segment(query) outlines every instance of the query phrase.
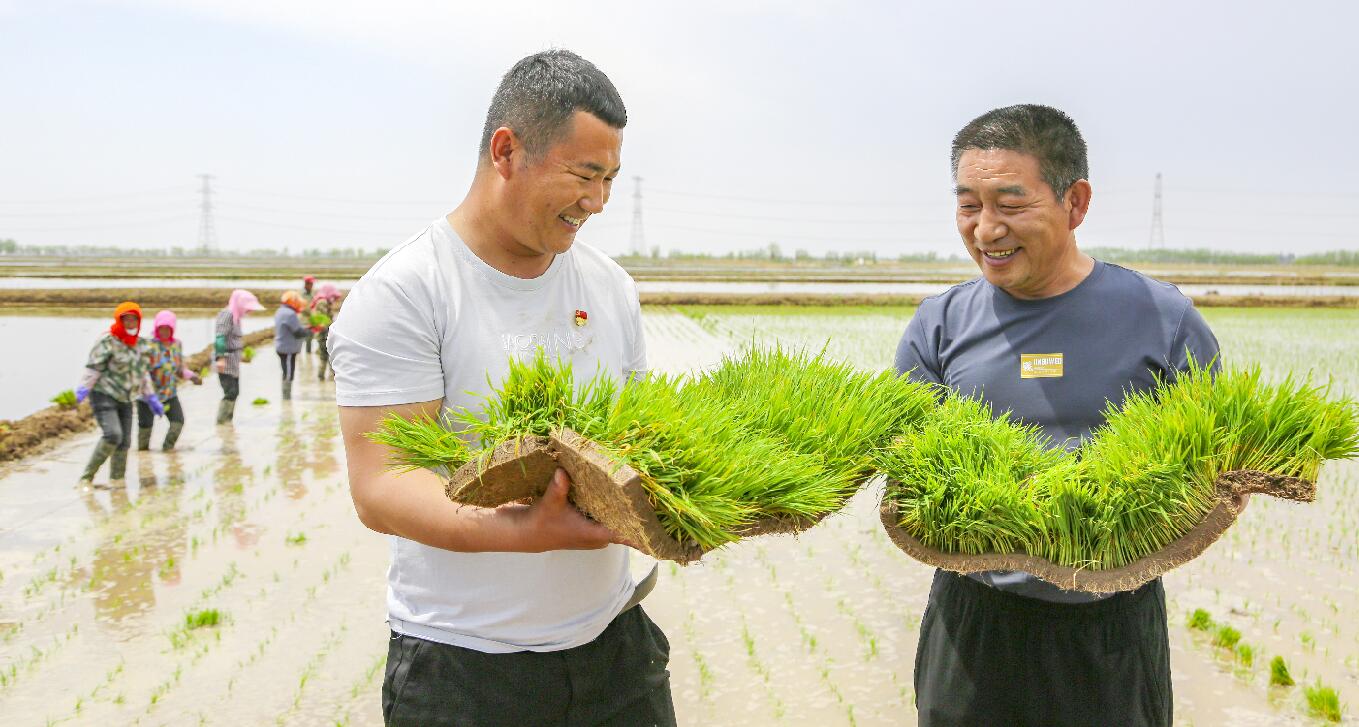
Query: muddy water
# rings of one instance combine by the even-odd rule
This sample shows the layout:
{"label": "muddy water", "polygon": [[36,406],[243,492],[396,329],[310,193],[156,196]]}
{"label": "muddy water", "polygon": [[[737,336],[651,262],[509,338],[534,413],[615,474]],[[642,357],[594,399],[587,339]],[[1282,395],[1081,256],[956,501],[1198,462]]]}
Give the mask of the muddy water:
{"label": "muddy water", "polygon": [[[273,369],[247,368],[235,429],[218,431],[209,421],[217,393],[214,381],[184,393],[189,422],[183,452],[132,455],[127,490],[83,490],[73,484],[94,435],[81,436],[41,459],[0,471],[0,708],[5,724],[380,724],[379,697],[385,642],[383,595],[387,543],[357,523],[347,494],[330,382],[314,381],[314,359],[303,358],[297,399],[290,405],[249,406],[257,395],[277,400]],[[800,537],[754,538],[686,568],[663,566],[661,583],[645,605],[670,638],[673,691],[681,725],[913,725],[912,669],[917,631],[931,573],[893,548],[876,524],[876,492],[866,491],[843,513]],[[1273,693],[1264,685],[1264,662],[1283,654],[1301,683],[1322,679],[1351,703],[1359,692],[1359,640],[1355,567],[1359,562],[1359,467],[1349,463],[1326,470],[1316,506],[1254,501],[1240,523],[1201,559],[1167,577],[1178,724],[1307,724],[1299,690]],[[899,314],[760,315],[711,309],[699,317],[649,309],[645,322],[653,369],[681,370],[714,364],[723,352],[755,336],[818,345],[831,338],[833,352],[863,365],[882,366],[903,324]],[[1356,359],[1355,343],[1331,332],[1359,323],[1359,315],[1344,311],[1278,319],[1214,311],[1209,315],[1228,351],[1242,358],[1265,338],[1285,336],[1290,356],[1328,363]],[[1247,670],[1184,628],[1184,613],[1198,606],[1238,628],[1264,654]],[[214,608],[223,616],[218,626],[185,630],[185,615]],[[1352,372],[1339,385],[1359,384]]]}
{"label": "muddy water", "polygon": [[[5,342],[6,355],[0,357],[0,419],[20,418],[49,405],[50,398],[60,391],[74,388],[78,382],[91,347],[112,321],[111,317],[67,316],[0,315],[0,340]],[[213,342],[213,316],[180,316],[177,336],[183,343],[186,354],[195,352]],[[245,330],[249,332],[272,326],[272,319],[258,313],[245,318]],[[148,311],[145,334],[149,336],[149,320],[156,311]],[[10,356],[10,350],[19,352]]]}

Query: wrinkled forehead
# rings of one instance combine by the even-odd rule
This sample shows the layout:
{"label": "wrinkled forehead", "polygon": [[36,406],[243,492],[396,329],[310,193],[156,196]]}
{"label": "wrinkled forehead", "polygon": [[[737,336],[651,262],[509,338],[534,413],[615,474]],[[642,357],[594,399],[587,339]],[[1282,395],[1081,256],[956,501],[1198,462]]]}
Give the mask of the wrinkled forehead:
{"label": "wrinkled forehead", "polygon": [[1040,162],[1035,156],[1022,152],[1000,149],[967,149],[960,155],[956,177],[959,193],[966,191],[980,192],[984,190],[1015,194],[1019,190],[1035,190],[1042,179]]}

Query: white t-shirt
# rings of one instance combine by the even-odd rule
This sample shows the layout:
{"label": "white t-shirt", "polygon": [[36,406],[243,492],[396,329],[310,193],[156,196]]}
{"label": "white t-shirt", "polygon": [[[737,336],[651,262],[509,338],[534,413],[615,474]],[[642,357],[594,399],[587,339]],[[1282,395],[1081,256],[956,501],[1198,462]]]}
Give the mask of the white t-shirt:
{"label": "white t-shirt", "polygon": [[[499,386],[508,368],[509,357],[530,358],[540,346],[552,357],[569,358],[580,384],[602,369],[622,383],[629,374],[647,369],[638,295],[632,278],[602,252],[578,242],[554,260],[544,274],[530,281],[507,275],[482,262],[461,240],[443,217],[384,256],[350,291],[330,332],[329,346],[339,406],[383,406],[443,399],[446,406],[479,409],[490,380]],[[388,580],[389,621],[395,632],[490,653],[561,650],[588,643],[602,633],[632,594],[627,548],[616,544],[600,550],[547,552],[542,554],[450,552],[393,535]]]}

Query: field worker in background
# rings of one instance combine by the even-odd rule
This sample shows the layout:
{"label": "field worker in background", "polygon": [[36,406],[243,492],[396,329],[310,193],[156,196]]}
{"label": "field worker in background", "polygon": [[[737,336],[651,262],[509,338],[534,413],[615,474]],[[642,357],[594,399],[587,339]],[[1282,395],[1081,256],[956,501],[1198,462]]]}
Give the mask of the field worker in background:
{"label": "field worker in background", "polygon": [[[303,277],[303,289],[300,295],[308,311],[312,307],[314,295],[314,289],[316,278],[310,274]],[[312,331],[308,328],[305,340],[305,352],[308,354],[312,353]]]}
{"label": "field worker in background", "polygon": [[218,313],[215,322],[214,354],[215,366],[223,391],[223,398],[219,405],[216,423],[220,425],[231,422],[233,418],[235,405],[240,389],[239,379],[242,354],[244,348],[242,320],[247,313],[263,309],[254,294],[245,290],[237,289],[232,292],[226,308]]}
{"label": "field worker in background", "polygon": [[[1102,422],[1106,406],[1120,404],[1128,391],[1143,391],[1187,368],[1190,360],[1215,364],[1219,345],[1201,315],[1175,287],[1121,267],[1092,259],[1077,248],[1075,234],[1092,202],[1085,143],[1075,123],[1063,112],[1045,106],[1021,105],[992,110],[967,124],[953,139],[951,159],[956,181],[956,221],[966,249],[981,270],[981,277],[922,301],[901,339],[895,361],[897,370],[988,402],[995,412],[1009,411],[1022,422],[1039,426],[1055,445],[1074,449]],[[1164,590],[1159,578],[1134,591],[1102,596],[1065,590],[1022,572],[986,572],[968,576],[937,570],[921,628],[914,682],[921,727],[952,725],[1171,725],[1172,699]]]}
{"label": "field worker in background", "polygon": [[133,401],[140,398],[156,414],[162,414],[163,410],[148,375],[145,353],[139,338],[141,319],[140,307],[135,302],[123,302],[115,308],[112,326],[97,340],[88,357],[85,370],[76,390],[77,403],[90,399],[94,416],[101,430],[101,436],[81,477],[83,483],[89,484],[104,461],[109,459],[111,486],[123,486],[131,438]]}
{"label": "field worker in background", "polygon": [[[603,371],[619,382],[646,369],[640,307],[634,281],[603,252],[574,240],[580,227],[603,210],[619,167],[626,108],[610,79],[594,65],[567,50],[551,50],[520,59],[505,76],[490,101],[472,187],[458,207],[388,253],[352,289],[329,337],[352,495],[361,522],[393,537],[387,601],[392,634],[383,689],[383,712],[388,725],[674,725],[666,638],[636,603],[641,597],[629,574],[627,547],[568,503],[569,480],[559,468],[541,500],[489,509],[455,505],[445,495],[443,474],[424,470],[402,474],[389,469],[389,449],[366,438],[387,415],[439,417],[446,407],[479,407],[489,382],[500,383],[512,358],[532,357],[540,346],[581,373]],[[588,325],[578,325],[577,311],[588,311]]]}
{"label": "field worker in background", "polygon": [[310,305],[308,316],[309,331],[315,334],[318,340],[318,353],[321,359],[319,368],[318,379],[325,380],[327,369],[331,367],[328,346],[329,330],[336,311],[336,304],[342,296],[337,288],[333,283],[323,283],[319,287]]}
{"label": "field worker in background", "polygon": [[282,294],[281,304],[274,317],[274,346],[280,361],[282,378],[282,400],[291,400],[292,387],[295,377],[297,356],[301,349],[303,340],[307,338],[308,331],[299,318],[298,313],[304,309],[304,302],[299,294],[294,291],[287,291]]}
{"label": "field worker in background", "polygon": [[[180,380],[191,381],[197,385],[202,383],[199,374],[188,369],[185,365],[181,343],[175,337],[177,318],[171,310],[161,310],[154,318],[152,331],[153,337],[143,343],[150,379],[170,424],[161,449],[168,451],[173,449],[184,427],[183,407],[177,397],[177,387]],[[155,413],[146,401],[137,401],[138,433],[138,451],[149,450]]]}

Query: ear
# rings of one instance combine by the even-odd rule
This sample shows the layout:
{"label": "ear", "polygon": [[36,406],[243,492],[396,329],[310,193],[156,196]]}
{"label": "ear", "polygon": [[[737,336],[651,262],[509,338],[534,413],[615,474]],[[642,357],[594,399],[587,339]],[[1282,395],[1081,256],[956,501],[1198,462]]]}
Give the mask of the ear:
{"label": "ear", "polygon": [[515,165],[524,154],[523,148],[515,133],[509,127],[500,127],[493,134],[490,140],[488,155],[490,164],[502,178],[507,179],[512,175]]}
{"label": "ear", "polygon": [[1074,230],[1081,225],[1088,210],[1092,195],[1092,188],[1088,180],[1081,179],[1074,182],[1066,192],[1064,201],[1068,208],[1069,217],[1068,224],[1070,230]]}

